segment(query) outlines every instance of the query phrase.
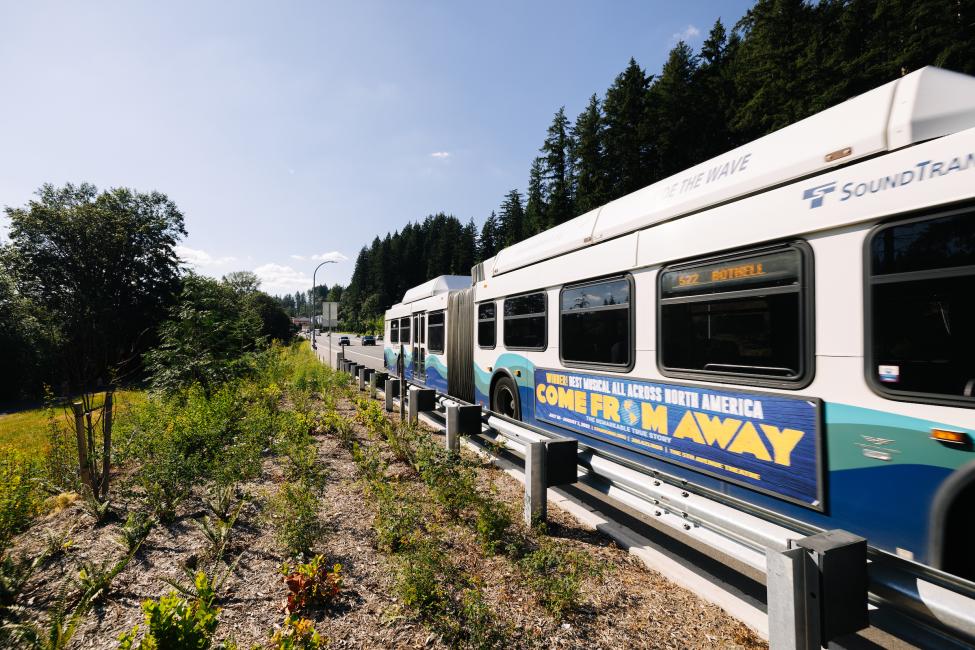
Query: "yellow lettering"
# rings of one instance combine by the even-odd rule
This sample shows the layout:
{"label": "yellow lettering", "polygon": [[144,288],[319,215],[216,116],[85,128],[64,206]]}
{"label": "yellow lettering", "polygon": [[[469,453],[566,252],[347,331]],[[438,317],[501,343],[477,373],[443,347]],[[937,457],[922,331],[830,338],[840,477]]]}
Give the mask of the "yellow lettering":
{"label": "yellow lettering", "polygon": [[575,403],[574,408],[575,412],[581,414],[585,414],[587,408],[586,397],[586,393],[582,391],[575,391]]}
{"label": "yellow lettering", "polygon": [[804,432],[792,429],[785,429],[781,431],[775,426],[764,424],[760,424],[761,429],[765,434],[772,446],[774,455],[774,462],[781,465],[787,466],[791,466],[791,454],[797,444],[801,441],[804,436]]}
{"label": "yellow lettering", "polygon": [[545,396],[546,400],[548,404],[553,406],[557,404],[558,394],[556,387],[550,385],[546,387]]}
{"label": "yellow lettering", "polygon": [[691,411],[686,411],[673,435],[676,438],[682,438],[689,439],[700,444],[706,444],[706,443],[694,419]]}
{"label": "yellow lettering", "polygon": [[751,422],[746,421],[727,450],[734,453],[746,453],[752,455],[760,460],[767,461],[771,461],[771,457],[768,452],[757,431],[754,427]]}
{"label": "yellow lettering", "polygon": [[695,413],[696,420],[708,444],[713,446],[716,442],[721,449],[726,449],[728,445],[741,423],[740,421],[732,418],[726,418],[723,422],[719,416],[710,417],[702,413]]}
{"label": "yellow lettering", "polygon": [[539,383],[536,387],[536,398],[539,403],[543,404],[547,404],[545,397],[545,393],[546,385],[543,383]]}
{"label": "yellow lettering", "polygon": [[663,405],[655,406],[651,403],[641,402],[641,427],[645,430],[651,431],[667,435],[668,431],[667,414],[667,408]]}
{"label": "yellow lettering", "polygon": [[575,391],[560,386],[558,389],[559,396],[558,401],[558,406],[561,408],[572,409],[572,398]]}
{"label": "yellow lettering", "polygon": [[603,395],[599,393],[592,393],[590,401],[590,415],[595,416],[602,410],[603,406]]}
{"label": "yellow lettering", "polygon": [[604,417],[618,423],[620,422],[619,407],[619,401],[617,398],[610,396],[605,396],[604,399],[604,408],[603,406]]}

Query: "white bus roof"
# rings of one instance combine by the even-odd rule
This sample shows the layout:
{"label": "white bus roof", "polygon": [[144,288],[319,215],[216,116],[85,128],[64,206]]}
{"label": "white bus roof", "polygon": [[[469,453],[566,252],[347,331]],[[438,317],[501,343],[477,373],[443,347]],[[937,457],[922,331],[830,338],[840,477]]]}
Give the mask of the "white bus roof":
{"label": "white bus roof", "polygon": [[450,275],[441,275],[406,291],[401,302],[403,305],[436,295],[456,290],[460,290],[471,286],[471,280],[470,276]]}
{"label": "white bus roof", "polygon": [[908,75],[621,198],[500,251],[489,268],[494,276],[656,224],[863,158],[952,133],[975,126],[975,78],[933,67],[926,67]]}

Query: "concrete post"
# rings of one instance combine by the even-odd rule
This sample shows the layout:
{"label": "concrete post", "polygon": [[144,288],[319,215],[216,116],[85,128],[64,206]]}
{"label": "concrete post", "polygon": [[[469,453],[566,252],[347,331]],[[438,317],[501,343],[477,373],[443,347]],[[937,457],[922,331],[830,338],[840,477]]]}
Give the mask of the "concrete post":
{"label": "concrete post", "polygon": [[547,447],[543,441],[525,443],[525,472],[524,518],[526,525],[531,526],[545,522],[547,518],[547,489],[545,456]]}
{"label": "concrete post", "polygon": [[385,383],[385,408],[386,412],[393,412],[394,408],[394,399],[399,393],[399,384],[400,380],[395,378],[388,378]]}

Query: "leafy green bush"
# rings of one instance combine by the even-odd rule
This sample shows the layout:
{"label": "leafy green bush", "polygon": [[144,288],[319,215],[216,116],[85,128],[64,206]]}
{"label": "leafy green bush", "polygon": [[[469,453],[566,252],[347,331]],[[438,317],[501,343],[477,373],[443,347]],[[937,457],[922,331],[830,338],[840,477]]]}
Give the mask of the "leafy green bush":
{"label": "leafy green bush", "polygon": [[423,519],[422,509],[416,501],[405,496],[393,485],[384,482],[377,484],[374,493],[377,499],[377,510],[373,525],[377,540],[377,545],[381,550],[394,553],[409,545],[421,530]]}
{"label": "leafy green bush", "polygon": [[582,581],[585,576],[596,573],[596,569],[584,554],[562,548],[554,542],[541,538],[539,547],[522,558],[518,564],[529,586],[535,591],[541,605],[558,619],[579,606]]}
{"label": "leafy green bush", "polygon": [[476,508],[475,528],[480,544],[486,553],[493,554],[497,552],[509,543],[509,534],[513,521],[511,513],[505,504],[495,498],[479,498],[476,502]]}
{"label": "leafy green bush", "polygon": [[451,603],[450,593],[447,587],[451,584],[454,571],[445,554],[434,543],[424,540],[412,546],[408,552],[402,555],[397,571],[396,592],[405,605],[416,609],[426,616],[436,616],[449,610]]}
{"label": "leafy green bush", "polygon": [[40,476],[40,469],[35,461],[17,449],[6,446],[0,446],[0,550],[6,549],[13,535],[28,526],[36,514],[40,504],[38,489],[38,483]]}
{"label": "leafy green bush", "polygon": [[269,505],[269,523],[273,526],[279,542],[290,555],[307,554],[320,538],[322,531],[322,524],[318,512],[318,501],[313,491],[303,482],[287,482],[282,484],[279,490],[271,497]]}
{"label": "leafy green bush", "polygon": [[156,601],[147,600],[141,605],[145,615],[147,631],[141,641],[136,642],[139,626],[120,637],[120,650],[161,650],[165,649],[182,650],[205,650],[211,647],[213,636],[218,624],[219,609],[214,606],[215,594],[204,573],[200,572],[196,575],[195,584],[198,595],[191,603],[173,592]]}
{"label": "leafy green bush", "polygon": [[270,647],[274,650],[316,650],[325,647],[325,642],[317,632],[313,621],[289,615],[285,620],[282,627],[273,634]]}

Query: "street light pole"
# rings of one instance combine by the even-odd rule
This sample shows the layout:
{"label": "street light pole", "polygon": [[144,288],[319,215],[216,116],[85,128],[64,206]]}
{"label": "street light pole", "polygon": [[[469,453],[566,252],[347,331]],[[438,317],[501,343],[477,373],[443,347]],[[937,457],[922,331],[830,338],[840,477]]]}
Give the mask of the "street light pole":
{"label": "street light pole", "polygon": [[[318,270],[324,265],[330,263],[335,263],[335,260],[325,260],[316,267],[313,273],[312,298],[317,307],[318,301],[314,301],[316,284],[316,275]],[[313,350],[317,350],[315,323],[316,311],[314,308],[312,311],[311,325],[312,335],[312,346]],[[331,364],[331,359],[329,359],[327,363]]]}

